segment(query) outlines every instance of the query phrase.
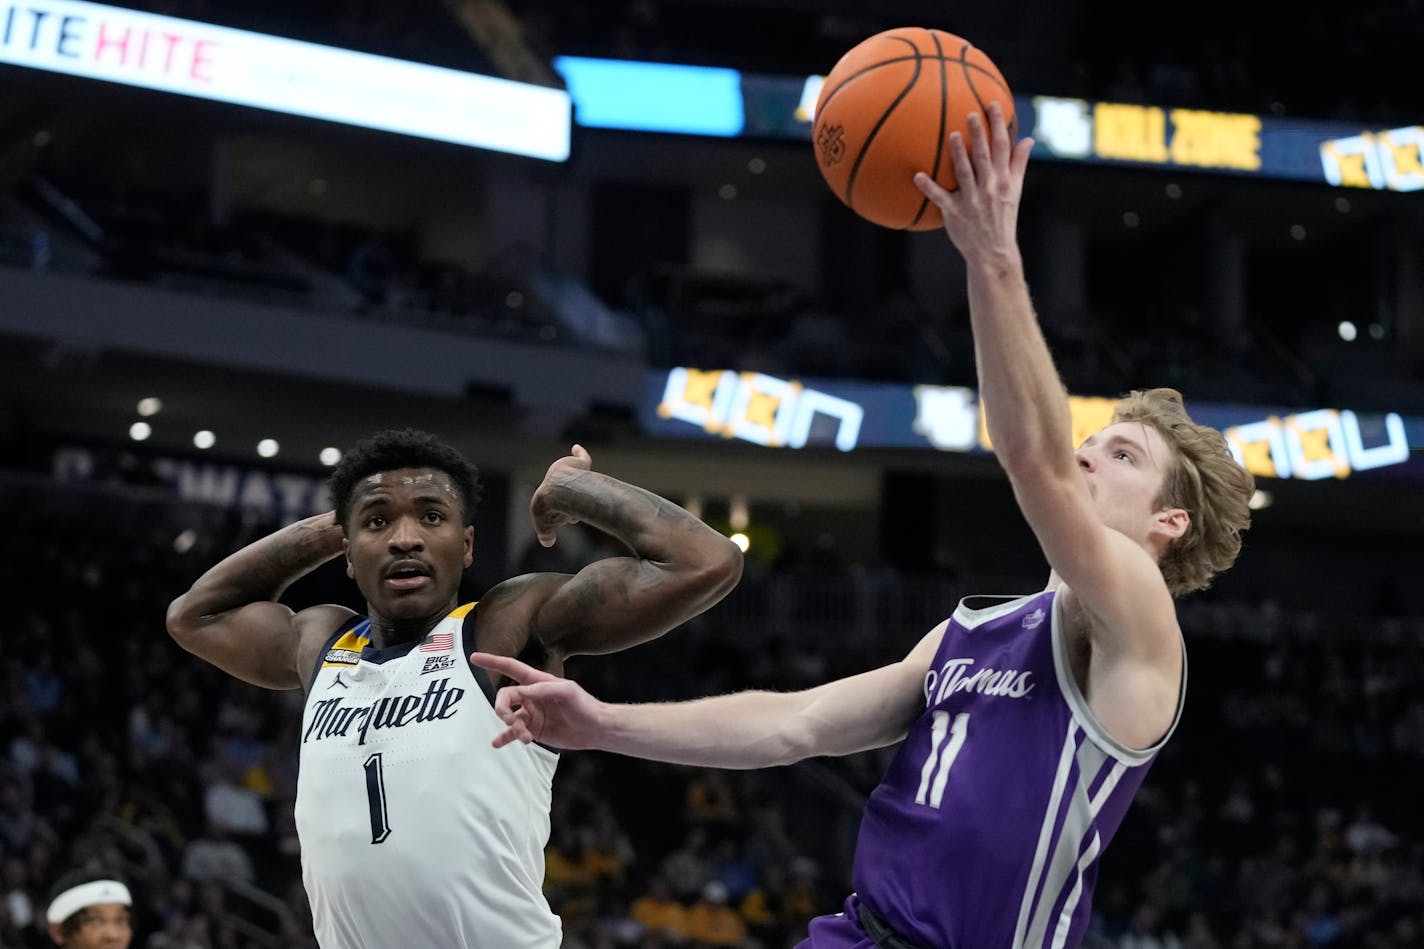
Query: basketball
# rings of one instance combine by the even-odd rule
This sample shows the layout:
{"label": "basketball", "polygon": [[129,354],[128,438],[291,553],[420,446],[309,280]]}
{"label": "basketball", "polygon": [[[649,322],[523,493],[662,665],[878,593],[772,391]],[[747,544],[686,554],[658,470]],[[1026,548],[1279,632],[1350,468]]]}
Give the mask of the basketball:
{"label": "basketball", "polygon": [[1000,102],[1012,137],[1017,137],[1013,93],[994,62],[981,50],[956,35],[933,29],[911,27],[888,30],[865,39],[842,56],[823,82],[813,121],[813,144],[818,168],[835,195],[860,217],[883,227],[904,230],[928,230],[942,226],[940,211],[913,184],[913,174],[923,170],[949,191],[957,187],[947,139],[956,129],[968,138],[967,115],[978,111],[987,122],[989,104]]}

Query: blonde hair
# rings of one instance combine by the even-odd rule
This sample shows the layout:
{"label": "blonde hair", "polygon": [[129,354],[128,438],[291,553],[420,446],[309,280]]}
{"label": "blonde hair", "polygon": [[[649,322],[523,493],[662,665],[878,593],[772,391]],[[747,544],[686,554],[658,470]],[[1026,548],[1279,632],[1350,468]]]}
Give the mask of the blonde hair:
{"label": "blonde hair", "polygon": [[1173,597],[1208,587],[1214,575],[1230,567],[1242,549],[1242,534],[1250,525],[1249,501],[1254,492],[1254,478],[1230,455],[1224,437],[1215,429],[1194,423],[1186,412],[1180,393],[1170,387],[1132,391],[1117,402],[1112,422],[1142,422],[1155,428],[1173,449],[1174,458],[1167,470],[1158,503],[1159,508],[1182,508],[1191,517],[1187,531],[1168,546],[1159,565]]}

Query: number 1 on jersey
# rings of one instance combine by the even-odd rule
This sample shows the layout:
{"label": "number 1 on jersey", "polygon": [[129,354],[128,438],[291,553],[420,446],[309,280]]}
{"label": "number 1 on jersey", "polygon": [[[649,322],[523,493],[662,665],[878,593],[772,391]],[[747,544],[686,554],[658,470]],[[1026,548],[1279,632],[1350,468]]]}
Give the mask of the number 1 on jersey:
{"label": "number 1 on jersey", "polygon": [[371,844],[378,844],[384,841],[390,834],[383,774],[382,753],[373,753],[366,759],[364,766],[372,837]]}
{"label": "number 1 on jersey", "polygon": [[[926,804],[935,809],[940,808],[950,770],[965,741],[970,713],[964,712],[954,716],[951,724],[950,713],[936,710],[933,714],[932,745],[921,771],[921,780],[915,800],[917,804]],[[947,732],[950,739],[946,745],[945,740]]]}

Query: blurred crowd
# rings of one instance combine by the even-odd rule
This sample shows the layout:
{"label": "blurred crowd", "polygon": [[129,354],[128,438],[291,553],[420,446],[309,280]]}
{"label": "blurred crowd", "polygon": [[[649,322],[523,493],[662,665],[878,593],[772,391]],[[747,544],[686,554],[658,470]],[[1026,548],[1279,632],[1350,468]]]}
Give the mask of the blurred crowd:
{"label": "blurred crowd", "polygon": [[[248,688],[179,650],[162,630],[165,606],[210,560],[269,526],[233,515],[212,517],[182,554],[172,546],[173,526],[161,512],[133,514],[119,501],[78,514],[43,505],[18,517],[0,540],[0,571],[12,609],[0,678],[0,801],[0,945],[42,947],[43,895],[58,876],[75,867],[101,868],[125,878],[134,892],[135,946],[153,949],[313,946],[293,824],[299,697]],[[1182,606],[1192,671],[1184,722],[1156,764],[1102,867],[1091,946],[1130,949],[1264,949],[1328,946],[1404,949],[1424,939],[1424,831],[1414,801],[1424,778],[1424,618],[1399,613],[1293,614],[1266,600],[1220,603],[1207,594]],[[858,810],[889,755],[884,751],[745,774],[665,766],[591,753],[567,753],[557,774],[545,889],[573,947],[786,947],[802,936],[810,916],[835,910],[846,891]],[[744,688],[795,689],[893,658],[919,627],[851,641],[844,627],[820,627],[804,618],[752,642],[738,617],[756,609],[775,574],[753,571],[725,608],[630,654],[571,662],[570,673],[607,698],[647,701]],[[328,599],[350,592],[343,579],[313,575],[292,595]],[[959,590],[947,579],[937,589],[946,606]],[[876,586],[883,592],[902,581],[883,571]],[[797,582],[814,583],[815,572],[801,566]]]}
{"label": "blurred crowd", "polygon": [[[518,242],[464,266],[423,259],[414,233],[247,210],[218,225],[192,210],[204,204],[195,194],[107,193],[80,179],[23,184],[0,196],[0,265],[71,272],[193,293],[540,345],[578,346],[627,353],[658,367],[690,365],[826,379],[974,386],[976,378],[967,309],[962,303],[920,299],[903,285],[886,288],[862,307],[775,279],[737,281],[728,275],[696,274],[659,281],[654,260],[627,299],[604,300],[584,276],[557,267],[530,245]],[[1146,377],[1211,400],[1283,404],[1346,404],[1358,409],[1424,410],[1424,395],[1413,376],[1391,370],[1393,384],[1380,394],[1381,365],[1367,361],[1354,368],[1332,351],[1313,357],[1302,348],[1332,312],[1282,328],[1253,313],[1228,342],[1199,309],[1160,287],[1129,303],[1088,297],[1079,313],[1044,312],[1043,327],[1071,391],[1086,393],[1122,392]],[[99,235],[82,244],[59,220],[59,208],[78,209]],[[1360,354],[1393,351],[1392,340],[1359,342]],[[903,257],[903,245],[881,249]]]}

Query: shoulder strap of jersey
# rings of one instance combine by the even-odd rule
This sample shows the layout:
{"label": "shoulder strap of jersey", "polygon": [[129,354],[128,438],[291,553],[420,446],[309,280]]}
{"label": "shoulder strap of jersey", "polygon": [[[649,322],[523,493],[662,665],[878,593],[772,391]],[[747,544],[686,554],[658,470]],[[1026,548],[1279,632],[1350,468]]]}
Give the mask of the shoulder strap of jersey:
{"label": "shoulder strap of jersey", "polygon": [[476,682],[492,707],[495,701],[495,689],[487,671],[468,662],[468,656],[477,650],[476,629],[478,601],[469,604],[463,619],[461,640],[464,660],[468,666]]}
{"label": "shoulder strap of jersey", "polygon": [[305,683],[305,691],[309,693],[314,682],[322,667],[328,653],[339,639],[346,634],[365,627],[369,628],[369,619],[358,614],[347,618],[337,625],[318,651],[312,668]]}

